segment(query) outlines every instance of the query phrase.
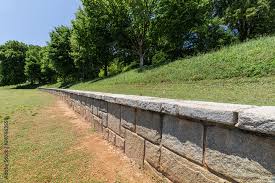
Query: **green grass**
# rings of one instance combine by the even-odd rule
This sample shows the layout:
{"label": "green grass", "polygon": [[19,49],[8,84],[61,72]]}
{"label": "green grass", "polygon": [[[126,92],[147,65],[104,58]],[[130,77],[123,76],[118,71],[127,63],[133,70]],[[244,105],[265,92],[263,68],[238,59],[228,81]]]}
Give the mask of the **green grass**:
{"label": "green grass", "polygon": [[[224,102],[263,105],[275,105],[275,37],[267,37],[258,39],[224,48],[218,51],[186,59],[182,59],[159,67],[149,67],[141,71],[137,69],[126,72],[113,77],[97,81],[92,81],[75,84],[70,87],[72,89],[99,91],[117,93],[156,96],[170,98]],[[49,85],[46,87],[60,87],[59,83],[54,85]]]}
{"label": "green grass", "polygon": [[[24,183],[39,182],[96,182],[91,177],[89,167],[93,157],[81,149],[75,148],[83,134],[78,133],[73,128],[72,124],[68,122],[64,116],[48,111],[48,107],[52,105],[55,98],[51,95],[34,90],[18,90],[6,88],[0,88],[0,111],[2,116],[10,115],[9,130],[9,178],[8,182],[20,182]],[[1,147],[0,158],[0,182],[3,182],[2,172],[3,168],[3,123],[0,123],[0,142]]]}

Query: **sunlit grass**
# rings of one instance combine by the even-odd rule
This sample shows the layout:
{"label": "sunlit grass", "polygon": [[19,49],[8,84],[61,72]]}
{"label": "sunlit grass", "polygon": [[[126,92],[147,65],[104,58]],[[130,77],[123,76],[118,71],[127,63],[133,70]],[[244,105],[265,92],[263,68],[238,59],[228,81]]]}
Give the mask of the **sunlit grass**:
{"label": "sunlit grass", "polygon": [[[75,148],[79,142],[80,135],[86,135],[77,132],[64,116],[48,112],[48,107],[53,105],[55,98],[48,94],[34,90],[18,90],[6,88],[0,88],[0,111],[2,116],[10,115],[9,130],[9,178],[8,182],[13,183],[59,182],[97,182],[91,177],[89,167],[91,164],[93,157],[85,152],[84,150]],[[2,177],[3,163],[3,123],[0,123],[0,142],[1,147],[0,160],[0,182],[4,182]],[[92,133],[88,131],[86,133]]]}

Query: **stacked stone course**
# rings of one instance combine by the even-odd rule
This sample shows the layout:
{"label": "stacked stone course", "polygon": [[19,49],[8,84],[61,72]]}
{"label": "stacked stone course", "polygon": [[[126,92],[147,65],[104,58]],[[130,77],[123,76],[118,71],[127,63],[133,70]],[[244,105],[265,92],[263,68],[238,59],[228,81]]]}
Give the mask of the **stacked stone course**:
{"label": "stacked stone course", "polygon": [[163,99],[152,97],[137,96],[91,92],[57,89],[49,89],[41,88],[41,90],[57,95],[69,105],[72,109],[85,118],[99,134],[100,132],[103,138],[121,150],[141,167],[145,169],[165,182],[190,183],[196,182],[200,183],[209,182],[232,182],[271,183],[272,179],[275,175],[275,107],[261,107],[246,105],[227,104],[219,103]]}

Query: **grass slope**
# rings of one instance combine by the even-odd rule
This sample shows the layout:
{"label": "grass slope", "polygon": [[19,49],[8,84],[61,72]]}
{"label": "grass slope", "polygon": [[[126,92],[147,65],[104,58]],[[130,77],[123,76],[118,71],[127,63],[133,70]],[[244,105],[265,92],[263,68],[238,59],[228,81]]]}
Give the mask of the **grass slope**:
{"label": "grass slope", "polygon": [[[123,73],[113,77],[98,81],[91,81],[72,85],[70,89],[88,90],[130,94],[155,96],[171,98],[198,100],[249,104],[266,105],[275,105],[275,88],[274,84],[275,80],[275,37],[266,37],[240,44],[224,48],[218,51],[185,59],[183,59],[158,67],[149,67],[140,72],[138,69]],[[58,84],[48,86],[49,87],[59,87]]]}

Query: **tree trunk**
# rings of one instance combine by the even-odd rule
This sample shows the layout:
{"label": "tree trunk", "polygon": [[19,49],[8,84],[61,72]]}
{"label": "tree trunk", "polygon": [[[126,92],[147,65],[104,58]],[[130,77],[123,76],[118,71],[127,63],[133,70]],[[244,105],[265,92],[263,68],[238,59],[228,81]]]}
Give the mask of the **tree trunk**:
{"label": "tree trunk", "polygon": [[141,69],[144,65],[144,54],[141,54],[139,55],[140,59],[139,57],[140,63],[140,67]]}
{"label": "tree trunk", "polygon": [[104,69],[104,76],[107,77],[108,75],[108,66],[109,65],[105,64]]}

